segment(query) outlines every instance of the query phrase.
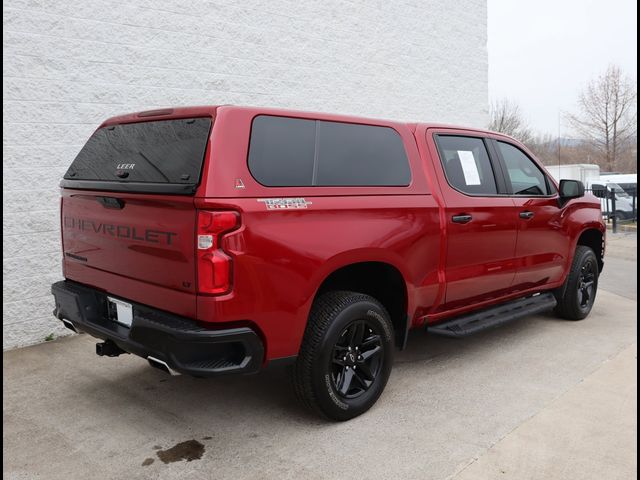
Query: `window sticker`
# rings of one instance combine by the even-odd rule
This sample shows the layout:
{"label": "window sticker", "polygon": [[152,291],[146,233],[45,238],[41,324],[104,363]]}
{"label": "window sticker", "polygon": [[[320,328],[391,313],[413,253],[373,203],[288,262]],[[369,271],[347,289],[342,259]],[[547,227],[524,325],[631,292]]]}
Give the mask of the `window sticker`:
{"label": "window sticker", "polygon": [[478,168],[472,151],[457,150],[465,180],[466,185],[481,185],[481,183]]}

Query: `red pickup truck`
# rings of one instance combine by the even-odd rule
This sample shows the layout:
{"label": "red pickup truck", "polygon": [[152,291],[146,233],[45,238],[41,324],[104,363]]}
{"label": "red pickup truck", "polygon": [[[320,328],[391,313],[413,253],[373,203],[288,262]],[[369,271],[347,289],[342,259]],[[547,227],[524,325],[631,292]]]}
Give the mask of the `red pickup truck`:
{"label": "red pickup truck", "polygon": [[296,393],[306,406],[330,419],[346,420],[367,411],[380,396],[390,375],[395,348],[405,348],[409,328],[426,328],[430,333],[459,337],[553,307],[560,317],[573,320],[584,319],[592,308],[603,263],[605,232],[598,199],[587,194],[579,181],[561,181],[559,186],[522,144],[501,134],[474,129],[272,109],[214,106],[155,110],[105,120],[82,149],[62,179],[61,217],[64,281],[53,284],[56,317],[74,331],[88,333],[102,340],[96,347],[98,355],[137,354],[164,371],[205,377],[235,373],[255,373],[268,365],[290,364]]}

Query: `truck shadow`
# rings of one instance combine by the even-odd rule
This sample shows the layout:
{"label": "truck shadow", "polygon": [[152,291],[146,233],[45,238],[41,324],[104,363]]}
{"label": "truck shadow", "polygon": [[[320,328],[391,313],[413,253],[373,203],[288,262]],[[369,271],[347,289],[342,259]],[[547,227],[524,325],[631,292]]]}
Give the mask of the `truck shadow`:
{"label": "truck shadow", "polygon": [[[115,421],[124,425],[135,425],[137,429],[147,429],[151,435],[180,431],[196,431],[201,436],[233,434],[239,423],[259,435],[265,434],[277,424],[279,429],[293,425],[299,428],[330,428],[339,424],[327,422],[306,411],[296,401],[287,368],[268,369],[256,375],[220,377],[211,379],[201,379],[183,376],[172,377],[147,366],[143,360],[131,356],[132,366],[98,379],[89,376],[77,379],[84,399],[100,405],[108,405],[111,412],[118,412]],[[424,330],[411,331],[407,350],[396,352],[394,369],[388,388],[395,382],[416,376],[424,377],[433,363],[437,363],[439,368],[452,366],[470,356],[470,361],[491,351],[509,344],[516,345],[532,335],[532,331],[540,328],[542,322],[556,319],[539,316],[522,320],[461,339],[454,339],[427,334]],[[375,408],[393,408],[384,404],[385,394]]]}
{"label": "truck shadow", "polygon": [[431,334],[424,330],[414,330],[410,332],[407,348],[402,352],[398,352],[395,358],[395,364],[428,363],[436,359],[443,362],[459,358],[466,355],[473,355],[482,351],[489,351],[506,343],[517,342],[521,339],[530,338],[531,333],[539,329],[540,322],[547,321],[557,322],[561,321],[551,313],[538,315],[534,317],[527,317],[461,338],[454,338]]}

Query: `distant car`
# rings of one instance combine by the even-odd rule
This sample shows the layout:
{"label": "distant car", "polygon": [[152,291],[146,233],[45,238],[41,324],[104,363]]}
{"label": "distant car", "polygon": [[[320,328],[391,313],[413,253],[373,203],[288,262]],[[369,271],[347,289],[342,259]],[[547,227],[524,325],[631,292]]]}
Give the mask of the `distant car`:
{"label": "distant car", "polygon": [[56,317],[73,331],[84,331],[104,341],[96,346],[98,355],[137,354],[164,371],[204,377],[235,373],[255,373],[268,365],[291,364],[295,391],[304,405],[329,419],[346,420],[366,412],[381,395],[391,372],[395,347],[404,349],[411,327],[456,338],[553,307],[561,318],[583,320],[593,307],[604,256],[605,229],[598,199],[585,193],[580,181],[555,182],[523,144],[501,134],[469,128],[375,120],[348,116],[258,108],[221,106],[169,109],[130,114],[104,121],[75,158],[62,180],[61,216],[64,281],[53,284]]}
{"label": "distant car", "polygon": [[[632,199],[628,193],[616,183],[600,179],[587,182],[587,187],[596,197],[600,198],[602,212],[607,217],[611,217],[615,216],[618,220],[624,220],[633,218],[635,213]],[[615,198],[615,208],[611,198]]]}
{"label": "distant car", "polygon": [[626,192],[631,196],[637,196],[637,174],[612,174],[606,175],[604,174],[600,176],[600,180],[608,182],[613,182],[617,184]]}

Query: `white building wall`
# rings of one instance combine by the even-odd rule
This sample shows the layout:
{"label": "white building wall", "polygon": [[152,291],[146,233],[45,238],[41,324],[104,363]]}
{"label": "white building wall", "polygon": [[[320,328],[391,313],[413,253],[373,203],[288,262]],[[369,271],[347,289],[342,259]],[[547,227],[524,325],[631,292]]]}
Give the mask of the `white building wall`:
{"label": "white building wall", "polygon": [[487,119],[487,23],[486,0],[363,1],[333,0],[311,1],[264,0],[247,2],[213,1],[142,0],[133,2],[122,0],[7,0],[3,2],[3,349],[40,342],[51,333],[58,335],[66,333],[53,318],[49,284],[61,278],[58,218],[58,181],[87,138],[104,118],[120,113],[172,105],[223,104],[261,105],[421,121],[434,121],[483,126]]}

